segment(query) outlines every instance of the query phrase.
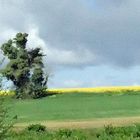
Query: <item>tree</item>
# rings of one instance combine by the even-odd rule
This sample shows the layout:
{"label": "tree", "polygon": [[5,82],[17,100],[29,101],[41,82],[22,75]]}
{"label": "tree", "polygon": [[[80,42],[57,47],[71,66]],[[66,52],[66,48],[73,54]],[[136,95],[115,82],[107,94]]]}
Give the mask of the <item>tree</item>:
{"label": "tree", "polygon": [[16,88],[16,97],[19,98],[38,98],[44,95],[44,92],[43,92],[46,87],[46,86],[48,80],[48,76],[45,76],[43,71],[44,65],[42,59],[44,55],[43,54],[40,48],[37,48],[29,50],[26,48],[28,34],[26,33],[17,33],[16,37],[13,39],[8,41],[1,46],[1,50],[2,50],[4,55],[8,57],[9,61],[9,62],[5,68],[3,70],[2,68],[1,74],[9,80],[11,80],[15,86]]}

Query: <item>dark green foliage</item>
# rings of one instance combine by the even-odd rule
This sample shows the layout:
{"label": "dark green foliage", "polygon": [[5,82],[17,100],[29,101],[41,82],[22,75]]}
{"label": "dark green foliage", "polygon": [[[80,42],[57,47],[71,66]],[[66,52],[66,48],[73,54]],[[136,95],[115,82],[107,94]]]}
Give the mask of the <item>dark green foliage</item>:
{"label": "dark green foliage", "polygon": [[48,81],[48,76],[46,76],[44,77],[43,67],[44,67],[42,60],[43,55],[40,48],[37,48],[29,50],[26,47],[27,40],[28,34],[24,33],[18,33],[14,39],[9,41],[5,43],[1,46],[1,50],[2,50],[4,55],[7,56],[10,61],[9,62],[5,68],[1,72],[2,75],[7,78],[7,79],[12,81],[16,88],[16,97],[19,98],[37,98],[44,95],[42,95],[45,87],[46,89],[47,79]]}
{"label": "dark green foliage", "polygon": [[30,131],[41,132],[45,132],[46,131],[46,127],[44,125],[36,124],[32,124],[28,126],[27,130]]}

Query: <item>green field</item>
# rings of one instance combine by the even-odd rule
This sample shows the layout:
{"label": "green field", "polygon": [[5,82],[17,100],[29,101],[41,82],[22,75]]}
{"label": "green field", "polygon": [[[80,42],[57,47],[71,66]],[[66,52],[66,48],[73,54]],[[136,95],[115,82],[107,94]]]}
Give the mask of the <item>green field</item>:
{"label": "green field", "polygon": [[12,103],[10,105],[11,114],[13,115],[17,115],[18,117],[18,122],[40,121],[53,120],[61,121],[68,120],[80,120],[87,119],[102,118],[121,117],[136,116],[140,116],[140,94],[126,94],[120,95],[122,94],[110,95],[100,94],[100,95],[88,93],[83,94],[77,93],[79,94],[75,94],[71,93],[73,94],[61,94],[53,96],[46,97],[41,99],[31,100],[20,100],[12,99]]}
{"label": "green field", "polygon": [[[22,100],[12,99],[8,97],[6,103],[10,108],[10,116],[17,115],[17,121],[15,127],[15,131],[11,132],[9,140],[23,140],[27,139],[36,140],[53,140],[51,139],[60,140],[102,140],[126,140],[131,139],[136,140],[140,140],[140,125],[135,123],[135,119],[136,115],[139,118],[137,122],[138,123],[140,122],[140,93],[129,93],[130,94],[124,93],[126,94],[102,94],[82,93],[60,94],[55,95],[46,97],[41,99],[29,100]],[[74,124],[81,121],[82,122],[87,122],[84,120],[93,120],[97,121],[99,118],[99,122],[103,119],[103,124],[101,128],[96,127],[90,122],[91,127],[89,127],[89,123],[83,130],[81,127],[55,127],[59,129],[48,129],[52,127],[50,127],[44,122],[53,122],[52,124],[60,123],[61,124],[67,122],[71,120],[75,120]],[[128,126],[118,127],[114,127],[109,124],[104,126],[104,122],[108,117],[107,121],[114,118],[121,119],[117,123],[117,125],[120,121],[124,122],[127,117],[132,117],[132,115],[134,120],[127,124]],[[39,123],[43,122],[42,124],[46,126],[47,130],[45,132],[27,131],[27,127],[30,123],[33,124]],[[20,133],[19,130],[23,130]],[[120,117],[124,117],[123,119]]]}

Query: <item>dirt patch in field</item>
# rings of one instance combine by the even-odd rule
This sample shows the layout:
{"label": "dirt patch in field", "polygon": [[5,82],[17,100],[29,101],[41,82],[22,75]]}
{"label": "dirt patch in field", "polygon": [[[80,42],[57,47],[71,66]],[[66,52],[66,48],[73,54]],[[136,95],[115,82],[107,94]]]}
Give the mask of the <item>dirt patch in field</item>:
{"label": "dirt patch in field", "polygon": [[22,123],[18,123],[14,125],[14,129],[18,130],[22,130],[23,129],[29,125],[32,124],[36,124],[38,123],[44,125],[49,129],[61,129],[65,128],[72,129],[76,129],[80,128],[81,129],[96,128],[100,128],[107,125],[118,126],[135,125],[133,124],[140,123],[140,117],[122,117],[120,118],[107,118],[88,120],[81,120],[77,121],[79,120],[74,121],[76,120],[62,121],[46,121],[36,122]]}

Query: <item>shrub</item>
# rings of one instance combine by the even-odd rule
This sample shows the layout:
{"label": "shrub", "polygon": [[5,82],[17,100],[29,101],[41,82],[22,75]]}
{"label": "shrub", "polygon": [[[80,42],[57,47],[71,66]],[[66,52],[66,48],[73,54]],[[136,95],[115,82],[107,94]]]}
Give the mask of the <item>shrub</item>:
{"label": "shrub", "polygon": [[54,138],[57,138],[57,140],[87,140],[86,136],[85,135],[85,134],[80,131],[76,130],[65,129],[61,129],[55,133]]}
{"label": "shrub", "polygon": [[67,137],[65,138],[71,137],[72,133],[72,130],[66,129],[62,129],[57,132],[58,137]]}
{"label": "shrub", "polygon": [[29,131],[41,132],[45,132],[46,131],[46,127],[44,125],[38,124],[32,124],[28,126],[27,129]]}
{"label": "shrub", "polygon": [[106,126],[103,131],[99,132],[101,133],[96,134],[96,137],[100,140],[125,140],[127,139],[132,140],[136,140],[140,139],[140,134],[139,125],[135,125],[135,126],[122,127],[118,127]]}

